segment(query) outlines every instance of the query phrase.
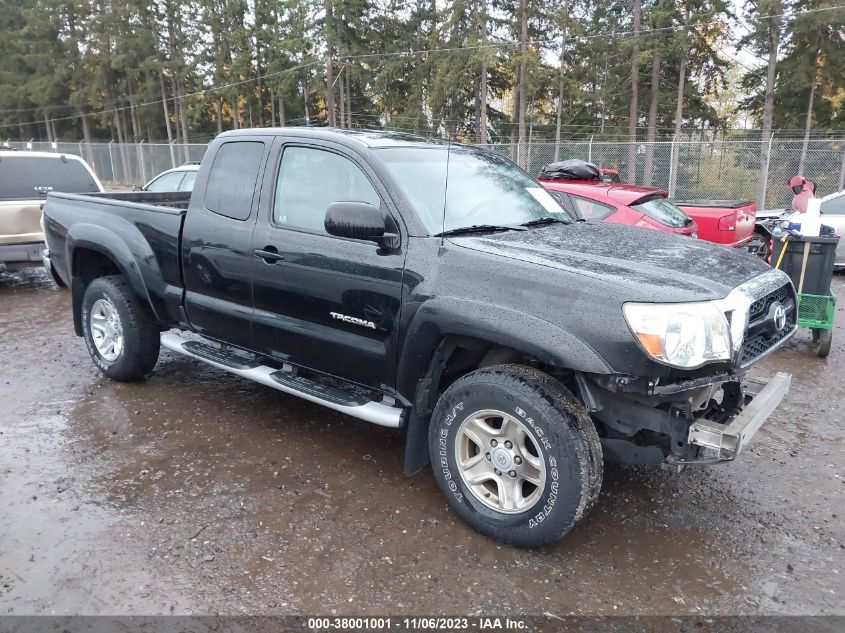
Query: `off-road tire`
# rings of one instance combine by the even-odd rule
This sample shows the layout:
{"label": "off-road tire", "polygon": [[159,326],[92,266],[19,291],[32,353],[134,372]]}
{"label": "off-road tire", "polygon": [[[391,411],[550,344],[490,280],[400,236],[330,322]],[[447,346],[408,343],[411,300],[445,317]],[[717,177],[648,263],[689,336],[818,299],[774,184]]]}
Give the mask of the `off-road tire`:
{"label": "off-road tire", "polygon": [[[115,275],[95,279],[86,288],[82,302],[82,313],[83,337],[90,356],[100,371],[110,378],[120,381],[130,381],[144,377],[152,371],[158,359],[160,348],[160,336],[159,329],[153,320],[148,308],[140,302],[123,276]],[[98,352],[91,331],[91,310],[97,299],[106,299],[114,306],[121,324],[124,344],[122,351],[115,360],[110,361]]]}
{"label": "off-road tire", "polygon": [[[529,548],[544,546],[565,535],[584,516],[600,492],[603,472],[602,449],[594,424],[583,406],[561,383],[543,372],[522,365],[500,365],[474,371],[456,380],[441,396],[435,408],[429,430],[429,450],[435,477],[450,507],[478,532],[510,545]],[[523,512],[507,514],[490,508],[478,499],[464,481],[456,456],[459,426],[473,413],[488,410],[502,411],[525,425],[533,442],[542,447],[542,457],[546,470],[545,484],[538,500]]]}

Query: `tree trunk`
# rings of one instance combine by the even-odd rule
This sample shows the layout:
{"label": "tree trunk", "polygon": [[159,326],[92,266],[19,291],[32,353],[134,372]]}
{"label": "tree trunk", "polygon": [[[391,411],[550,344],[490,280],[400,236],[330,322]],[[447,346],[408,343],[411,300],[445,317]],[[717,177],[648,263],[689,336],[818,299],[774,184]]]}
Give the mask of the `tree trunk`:
{"label": "tree trunk", "polygon": [[660,69],[661,65],[660,52],[655,49],[653,55],[651,77],[650,98],[648,115],[646,145],[646,152],[644,164],[644,172],[643,177],[644,185],[648,187],[652,186],[654,178],[654,159],[656,136],[657,112],[660,88],[659,84],[660,80]]}
{"label": "tree trunk", "polygon": [[801,152],[798,170],[799,175],[804,175],[804,170],[808,148],[813,116],[815,92],[816,88],[817,78],[818,48],[818,43],[816,40],[815,47],[813,52],[811,84],[805,121],[805,126]]}
{"label": "tree trunk", "polygon": [[[338,76],[339,98],[339,127],[343,128],[345,124],[346,116],[345,82]],[[342,64],[339,73],[343,73],[346,69]]]}
{"label": "tree trunk", "polygon": [[231,101],[232,114],[233,124],[233,129],[240,129],[240,112],[237,94]]}
{"label": "tree trunk", "polygon": [[[519,101],[518,136],[521,149],[525,142],[527,129],[526,125],[527,105],[527,61],[528,39],[528,0],[520,0],[520,35],[519,48],[520,52],[519,75]],[[520,150],[521,166],[526,166],[525,159]]]}
{"label": "tree trunk", "polygon": [[642,2],[638,0],[633,0],[633,44],[631,62],[631,100],[629,109],[628,138],[627,176],[626,180],[632,184],[636,182],[636,175],[637,145],[636,140],[637,134],[638,112],[639,57],[639,44]]}
{"label": "tree trunk", "polygon": [[327,122],[330,127],[336,127],[337,123],[336,118],[334,91],[332,33],[334,27],[333,20],[333,0],[324,0],[325,12],[325,30],[326,46],[327,50],[326,55],[326,92],[327,114]]}
{"label": "tree trunk", "polygon": [[47,141],[52,144],[53,141],[52,130],[48,116],[45,111],[44,119]]}
{"label": "tree trunk", "polygon": [[176,167],[176,162],[173,144],[173,138],[171,129],[170,116],[163,75],[163,71],[159,71],[159,76],[165,125],[168,143],[170,151],[170,155],[172,167]]}
{"label": "tree trunk", "polygon": [[179,107],[180,116],[180,120],[182,128],[182,137],[185,144],[183,148],[183,152],[185,163],[191,158],[187,145],[189,138],[187,116],[187,99],[184,84],[184,78],[178,74],[179,80],[180,108]]}
{"label": "tree trunk", "polygon": [[[127,181],[126,158],[124,148],[125,148],[122,128],[121,126],[119,113],[116,108],[113,112],[113,121],[118,139],[118,146],[119,148],[118,155],[120,159],[120,181]],[[115,179],[118,179],[115,174]]]}
{"label": "tree trunk", "polygon": [[[684,31],[685,33],[680,55],[679,66],[679,77],[677,86],[673,141],[671,149],[670,164],[670,179],[668,188],[670,197],[674,197],[676,193],[677,176],[679,151],[678,144],[681,135],[683,116],[683,107],[685,84],[686,69],[689,46],[688,33]],[[690,16],[690,8],[687,4],[684,15],[684,21],[682,25],[684,29],[689,22]]]}
{"label": "tree trunk", "polygon": [[278,99],[278,107],[279,123],[281,127],[285,127],[285,114],[284,101],[282,92],[280,92]]}
{"label": "tree trunk", "polygon": [[350,76],[351,68],[351,64],[348,60],[345,67],[345,76],[344,78],[346,86],[346,108],[347,122],[346,127],[351,130],[352,127],[352,117],[351,94],[351,81]]}
{"label": "tree trunk", "polygon": [[[768,21],[768,36],[769,50],[763,116],[761,131],[760,164],[760,170],[758,180],[757,205],[759,209],[765,209],[769,164],[769,145],[772,133],[774,90],[776,75],[777,57],[780,38],[780,17],[770,17]],[[782,4],[778,2],[771,5],[771,14],[782,14]]]}
{"label": "tree trunk", "polygon": [[81,120],[83,135],[83,142],[89,145],[92,143],[90,127],[87,114],[83,112],[81,116]]}
{"label": "tree trunk", "polygon": [[[558,93],[555,134],[555,144],[554,161],[559,160],[560,145],[561,137],[562,115],[564,96],[565,62],[565,53],[567,28],[564,24],[562,34],[560,60],[560,67],[558,81]],[[566,2],[564,2],[563,9],[564,19],[568,19],[568,7]]]}
{"label": "tree trunk", "polygon": [[271,118],[270,122],[271,126],[276,126],[276,109],[275,102],[276,104],[275,96],[275,92],[273,88],[270,88],[269,93],[269,99],[271,110],[270,115],[271,113]]}
{"label": "tree trunk", "polygon": [[479,0],[478,5],[477,18],[478,22],[477,26],[479,33],[479,42],[482,47],[480,50],[482,55],[477,86],[476,121],[476,142],[480,144],[487,144],[487,114],[486,110],[488,86],[488,72],[486,58],[486,48],[482,48],[486,45],[487,33],[487,4],[486,0]]}
{"label": "tree trunk", "polygon": [[138,142],[141,137],[141,129],[140,122],[138,118],[135,94],[133,82],[131,78],[127,78],[127,89],[129,100],[129,114],[132,130],[132,138],[133,142]]}
{"label": "tree trunk", "polygon": [[90,124],[88,118],[87,113],[82,112],[81,117],[84,147],[84,159],[93,166],[92,147],[91,148],[92,140],[90,128]]}
{"label": "tree trunk", "polygon": [[217,128],[217,133],[219,134],[223,132],[222,109],[222,98],[218,96],[215,99],[215,112]]}

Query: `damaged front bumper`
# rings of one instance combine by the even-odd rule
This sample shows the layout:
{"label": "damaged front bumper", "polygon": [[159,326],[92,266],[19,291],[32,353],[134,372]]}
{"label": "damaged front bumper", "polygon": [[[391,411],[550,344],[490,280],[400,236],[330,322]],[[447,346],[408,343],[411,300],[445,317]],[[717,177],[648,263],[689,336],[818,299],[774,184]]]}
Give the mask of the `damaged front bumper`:
{"label": "damaged front bumper", "polygon": [[657,381],[631,380],[623,376],[613,378],[598,376],[577,378],[578,387],[586,407],[598,425],[605,459],[628,464],[653,464],[671,472],[680,472],[685,466],[714,464],[735,459],[787,394],[791,383],[791,375],[779,372],[767,383],[727,374],[662,384]]}
{"label": "damaged front bumper", "polygon": [[791,374],[778,373],[767,383],[749,380],[742,381],[742,389],[743,397],[750,400],[739,413],[725,424],[705,419],[699,419],[692,423],[689,430],[688,443],[697,446],[715,451],[717,461],[726,461],[735,459],[751,438],[759,429],[788,393],[791,383]]}

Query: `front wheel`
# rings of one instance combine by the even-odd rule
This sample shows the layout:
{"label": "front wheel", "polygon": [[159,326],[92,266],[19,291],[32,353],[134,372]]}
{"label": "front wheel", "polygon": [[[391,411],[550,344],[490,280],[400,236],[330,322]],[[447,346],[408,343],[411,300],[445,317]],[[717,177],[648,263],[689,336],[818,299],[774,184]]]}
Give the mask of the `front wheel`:
{"label": "front wheel", "polygon": [[86,288],[82,302],[82,314],[83,336],[90,356],[102,373],[115,380],[127,381],[143,377],[153,369],[157,361],[160,349],[159,331],[145,306],[138,299],[122,276],[115,275],[95,279]]}
{"label": "front wheel", "polygon": [[429,448],[435,476],[452,509],[475,529],[485,535],[518,547],[539,547],[550,543],[567,533],[592,505],[600,490],[603,470],[601,446],[593,423],[583,406],[557,381],[546,374],[525,366],[502,365],[472,372],[455,381],[440,398],[433,414],[429,434]]}

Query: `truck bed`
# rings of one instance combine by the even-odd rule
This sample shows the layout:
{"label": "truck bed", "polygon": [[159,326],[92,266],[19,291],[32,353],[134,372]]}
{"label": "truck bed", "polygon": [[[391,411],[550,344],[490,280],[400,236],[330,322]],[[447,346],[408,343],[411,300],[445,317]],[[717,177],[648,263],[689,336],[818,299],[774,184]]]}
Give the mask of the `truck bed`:
{"label": "truck bed", "polygon": [[120,272],[137,288],[148,296],[156,317],[164,324],[177,322],[182,295],[182,281],[179,240],[186,210],[190,201],[191,192],[168,193],[150,192],[106,192],[86,195],[59,193],[51,193],[47,196],[43,212],[50,259],[55,272],[64,283],[70,285],[72,265],[75,257],[98,257],[98,251],[120,253],[116,260],[122,268]]}

